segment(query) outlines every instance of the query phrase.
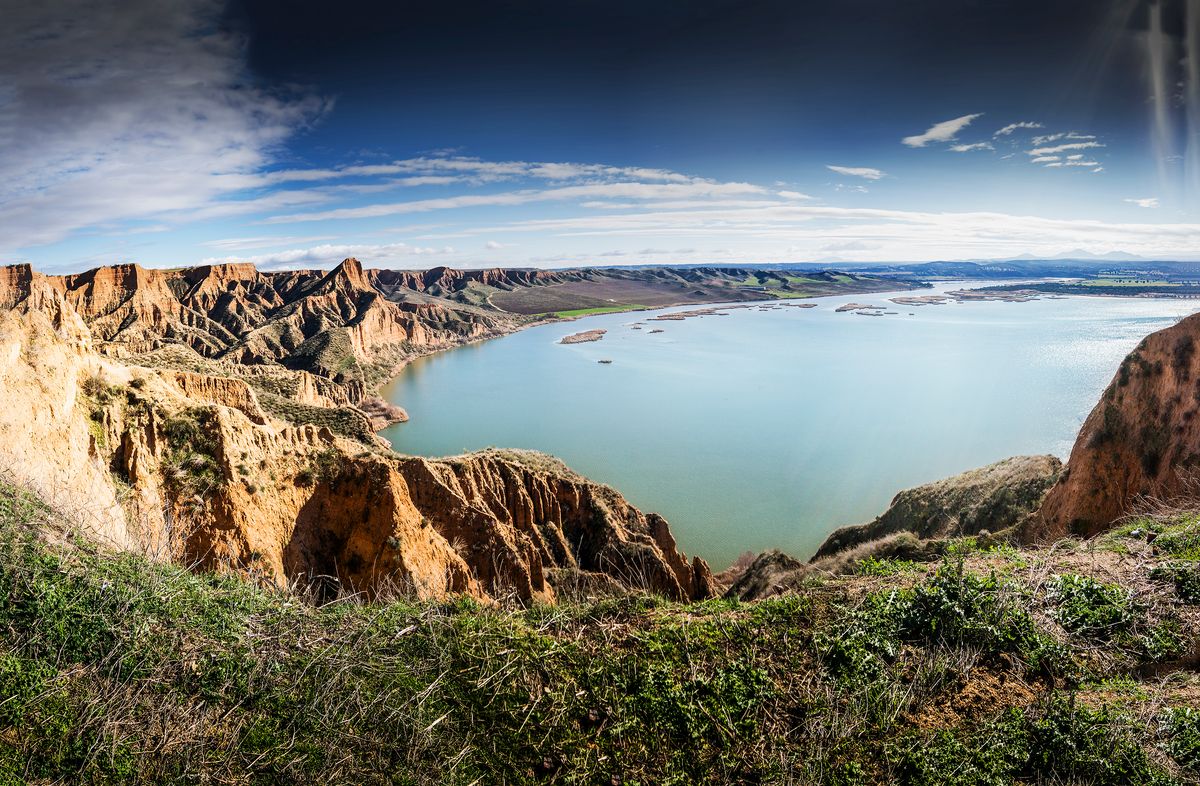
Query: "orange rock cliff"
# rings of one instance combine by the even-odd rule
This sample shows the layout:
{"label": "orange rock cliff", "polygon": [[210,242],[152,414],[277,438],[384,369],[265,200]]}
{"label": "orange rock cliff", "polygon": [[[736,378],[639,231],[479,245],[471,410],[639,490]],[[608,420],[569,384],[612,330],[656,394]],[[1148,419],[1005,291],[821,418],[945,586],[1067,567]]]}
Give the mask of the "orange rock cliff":
{"label": "orange rock cliff", "polygon": [[[372,439],[365,415],[352,406],[368,396],[372,380],[360,368],[388,369],[416,353],[515,329],[519,323],[433,295],[384,295],[372,281],[401,278],[347,260],[332,272],[261,273],[246,264],[161,272],[127,264],[59,278],[23,266],[0,267],[0,471],[33,487],[114,546],[150,552],[203,568],[232,571],[278,585],[301,584],[323,597],[342,592],[406,591],[429,599],[462,592],[487,600],[554,601],[567,588],[591,592],[645,589],[679,600],[709,597],[716,591],[706,563],[680,555],[665,520],[636,510],[613,489],[583,479],[549,456],[498,450],[439,460],[398,456]],[[466,279],[509,275],[500,270],[459,274],[443,269],[413,280],[446,293]]]}
{"label": "orange rock cliff", "polygon": [[1082,426],[1061,479],[1052,487],[1040,510],[1022,531],[1027,540],[1045,541],[1071,534],[1089,536],[1108,529],[1123,517],[1136,510],[1142,497],[1166,501],[1180,495],[1195,497],[1200,458],[1200,317],[1197,313],[1145,338],[1123,361],[1111,383]]}

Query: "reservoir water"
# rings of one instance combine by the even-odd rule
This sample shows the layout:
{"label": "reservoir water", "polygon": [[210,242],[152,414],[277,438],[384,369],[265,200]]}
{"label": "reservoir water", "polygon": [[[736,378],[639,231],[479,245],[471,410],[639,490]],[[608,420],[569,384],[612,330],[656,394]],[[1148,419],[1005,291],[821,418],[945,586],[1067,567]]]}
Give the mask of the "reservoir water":
{"label": "reservoir water", "polygon": [[[817,308],[733,309],[726,315],[657,322],[648,317],[697,307],[601,316],[544,326],[417,360],[384,390],[385,398],[406,408],[412,420],[382,432],[398,452],[429,456],[449,455],[490,446],[530,448],[552,453],[589,478],[613,485],[639,508],[666,516],[683,551],[707,558],[716,570],[726,566],[742,552],[778,548],[805,559],[838,526],[866,521],[882,511],[897,491],[1017,454],[1050,453],[1066,458],[1077,430],[1124,357],[1145,336],[1200,308],[1198,301],[1076,297],[1019,303],[977,302],[915,307],[892,306],[883,294],[816,299]],[[834,311],[847,301],[885,305],[898,314],[874,317]],[[609,330],[600,342],[560,346],[561,337],[595,327]]]}

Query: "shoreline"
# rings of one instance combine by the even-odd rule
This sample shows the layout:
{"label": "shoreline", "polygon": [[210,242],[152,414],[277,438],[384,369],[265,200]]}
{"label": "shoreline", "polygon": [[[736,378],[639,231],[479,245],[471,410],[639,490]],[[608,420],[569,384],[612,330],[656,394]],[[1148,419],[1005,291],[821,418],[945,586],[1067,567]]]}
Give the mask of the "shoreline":
{"label": "shoreline", "polygon": [[[663,305],[624,309],[616,309],[602,313],[579,315],[568,317],[540,317],[515,326],[511,329],[498,331],[486,335],[451,343],[407,356],[392,366],[385,380],[368,389],[368,394],[378,396],[387,401],[381,394],[382,390],[396,380],[412,362],[446,352],[501,338],[534,328],[620,314],[644,313],[690,306],[700,306],[716,308],[727,308],[733,306],[751,307],[762,304],[777,303],[786,304],[796,300],[805,300],[810,298],[773,298],[762,300],[727,301],[716,303],[709,301],[690,299]],[[875,295],[885,295],[924,289],[918,285],[868,293]],[[810,296],[812,300],[865,294],[849,292]],[[376,434],[389,427],[395,423],[376,430]],[[517,317],[527,316],[505,312]]]}

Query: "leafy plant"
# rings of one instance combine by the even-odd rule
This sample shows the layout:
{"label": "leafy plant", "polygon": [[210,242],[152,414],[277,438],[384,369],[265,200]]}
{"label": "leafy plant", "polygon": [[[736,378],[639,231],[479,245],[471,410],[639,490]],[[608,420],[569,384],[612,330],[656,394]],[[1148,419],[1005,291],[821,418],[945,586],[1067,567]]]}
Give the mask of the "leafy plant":
{"label": "leafy plant", "polygon": [[1152,579],[1169,581],[1173,584],[1177,595],[1182,602],[1193,605],[1200,604],[1200,564],[1189,562],[1179,562],[1158,565],[1151,569],[1150,575]]}
{"label": "leafy plant", "polygon": [[1099,640],[1105,640],[1129,630],[1134,618],[1132,601],[1128,592],[1117,586],[1099,582],[1091,578],[1075,574],[1064,574],[1052,578],[1048,585],[1048,596],[1056,605],[1055,618],[1068,631]]}

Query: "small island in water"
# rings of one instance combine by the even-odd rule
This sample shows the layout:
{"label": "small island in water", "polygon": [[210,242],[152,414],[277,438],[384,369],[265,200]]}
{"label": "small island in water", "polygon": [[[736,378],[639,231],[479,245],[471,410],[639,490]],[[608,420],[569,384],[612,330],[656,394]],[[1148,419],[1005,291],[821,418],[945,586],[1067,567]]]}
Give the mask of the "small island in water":
{"label": "small island in water", "polygon": [[594,329],[570,335],[564,337],[560,340],[559,344],[573,344],[593,342],[601,340],[608,331],[604,329]]}

